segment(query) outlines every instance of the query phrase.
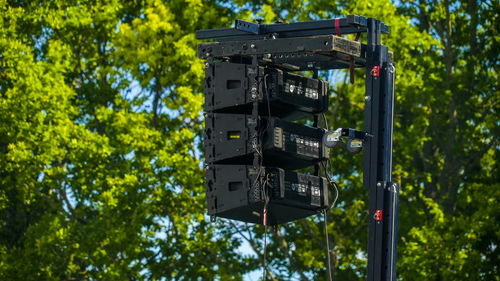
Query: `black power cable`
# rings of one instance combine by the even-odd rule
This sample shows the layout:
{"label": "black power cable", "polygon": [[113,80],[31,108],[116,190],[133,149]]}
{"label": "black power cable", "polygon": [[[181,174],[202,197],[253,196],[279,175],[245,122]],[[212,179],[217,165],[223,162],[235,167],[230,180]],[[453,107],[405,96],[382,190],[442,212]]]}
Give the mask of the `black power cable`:
{"label": "black power cable", "polygon": [[[268,228],[267,223],[267,210],[270,199],[268,187],[269,175],[267,175],[263,185],[261,185],[264,196],[265,204],[264,202],[263,213],[264,239],[263,252],[263,280],[266,280],[267,266],[266,256],[267,248],[267,232]],[[267,103],[268,117],[266,127],[263,131],[264,134],[269,127],[271,119],[270,98],[269,91],[267,85],[267,79],[269,75],[265,74],[263,78],[264,86],[264,91],[266,95],[265,99]],[[261,161],[263,157],[261,154]],[[262,160],[261,165],[260,170],[262,167]]]}
{"label": "black power cable", "polygon": [[[324,219],[324,228],[326,243],[327,253],[328,271],[328,275],[329,281],[332,281],[332,272],[331,263],[330,248],[329,241],[328,228],[327,211],[331,209],[335,204],[338,199],[339,195],[338,184],[332,178],[329,172],[331,170],[331,166],[330,159],[328,159],[326,164],[322,162],[323,169],[329,185],[333,186],[335,190],[335,198],[332,203],[328,208],[323,211]],[[328,122],[324,113],[322,115],[326,129],[328,130]]]}
{"label": "black power cable", "polygon": [[[265,196],[265,202],[263,210],[263,217],[264,235],[263,256],[263,280],[266,280],[267,266],[266,254],[267,252],[267,233],[268,229],[267,220],[267,210],[268,204],[270,200],[269,196],[267,193],[267,189],[266,187]],[[267,177],[264,186],[267,187],[268,183]]]}
{"label": "black power cable", "polygon": [[329,281],[332,281],[332,276],[331,259],[330,255],[329,238],[327,226],[328,225],[327,220],[327,210],[325,210],[323,211],[324,219],[324,228],[326,241],[327,255],[328,269],[328,273]]}

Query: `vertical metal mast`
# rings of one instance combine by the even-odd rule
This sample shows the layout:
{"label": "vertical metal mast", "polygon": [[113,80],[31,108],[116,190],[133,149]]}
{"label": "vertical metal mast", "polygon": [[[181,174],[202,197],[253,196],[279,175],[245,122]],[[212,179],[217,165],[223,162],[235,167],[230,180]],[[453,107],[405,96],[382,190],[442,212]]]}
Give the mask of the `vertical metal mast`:
{"label": "vertical metal mast", "polygon": [[364,186],[370,190],[370,206],[368,248],[368,281],[396,281],[396,255],[398,198],[399,186],[392,182],[391,176],[392,170],[392,146],[393,124],[394,92],[394,76],[395,68],[390,58],[387,47],[381,44],[380,39],[381,22],[370,17],[367,22],[368,32],[368,42],[366,52],[367,61],[366,66],[366,76],[365,131],[374,137],[367,138],[364,154]]}

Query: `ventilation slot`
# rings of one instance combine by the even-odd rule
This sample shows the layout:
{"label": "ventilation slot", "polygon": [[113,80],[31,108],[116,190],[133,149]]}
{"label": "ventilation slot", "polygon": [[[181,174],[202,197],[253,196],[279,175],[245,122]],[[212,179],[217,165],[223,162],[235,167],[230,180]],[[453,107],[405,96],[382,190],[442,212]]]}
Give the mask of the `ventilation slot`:
{"label": "ventilation slot", "polygon": [[241,80],[227,80],[227,83],[226,88],[229,89],[234,89],[241,88]]}

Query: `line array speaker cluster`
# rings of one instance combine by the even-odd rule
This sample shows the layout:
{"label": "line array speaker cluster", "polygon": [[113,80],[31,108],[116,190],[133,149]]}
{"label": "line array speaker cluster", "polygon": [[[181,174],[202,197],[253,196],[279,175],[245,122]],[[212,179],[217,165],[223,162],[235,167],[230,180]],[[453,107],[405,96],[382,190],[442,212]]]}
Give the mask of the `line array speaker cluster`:
{"label": "line array speaker cluster", "polygon": [[328,159],[329,151],[323,144],[324,129],[305,125],[294,122],[326,111],[328,106],[328,86],[326,81],[311,78],[260,62],[258,63],[234,59],[207,61],[205,83],[205,117],[204,152],[206,164],[206,190],[209,215],[254,223],[264,223],[263,210],[267,205],[267,224],[278,224],[310,216],[328,207],[328,186],[325,178],[294,170],[310,167]]}

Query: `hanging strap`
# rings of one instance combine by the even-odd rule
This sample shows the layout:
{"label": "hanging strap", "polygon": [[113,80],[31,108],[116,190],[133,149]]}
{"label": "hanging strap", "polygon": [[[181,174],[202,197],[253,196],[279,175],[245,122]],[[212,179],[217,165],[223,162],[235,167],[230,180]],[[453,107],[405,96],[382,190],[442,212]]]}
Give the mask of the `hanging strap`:
{"label": "hanging strap", "polygon": [[[350,79],[351,84],[354,84],[354,68],[355,66],[354,59],[351,57],[349,65],[349,69]],[[335,32],[337,36],[341,36],[342,35],[340,25],[340,18],[336,18],[334,22],[335,26]],[[360,33],[357,33],[357,35],[355,41],[358,41],[359,39]]]}
{"label": "hanging strap", "polygon": [[361,33],[357,33],[355,39],[355,41],[358,41],[361,35]]}
{"label": "hanging strap", "polygon": [[352,57],[350,60],[349,66],[350,82],[352,84],[354,84],[355,80],[354,72],[355,66],[354,60]]}

